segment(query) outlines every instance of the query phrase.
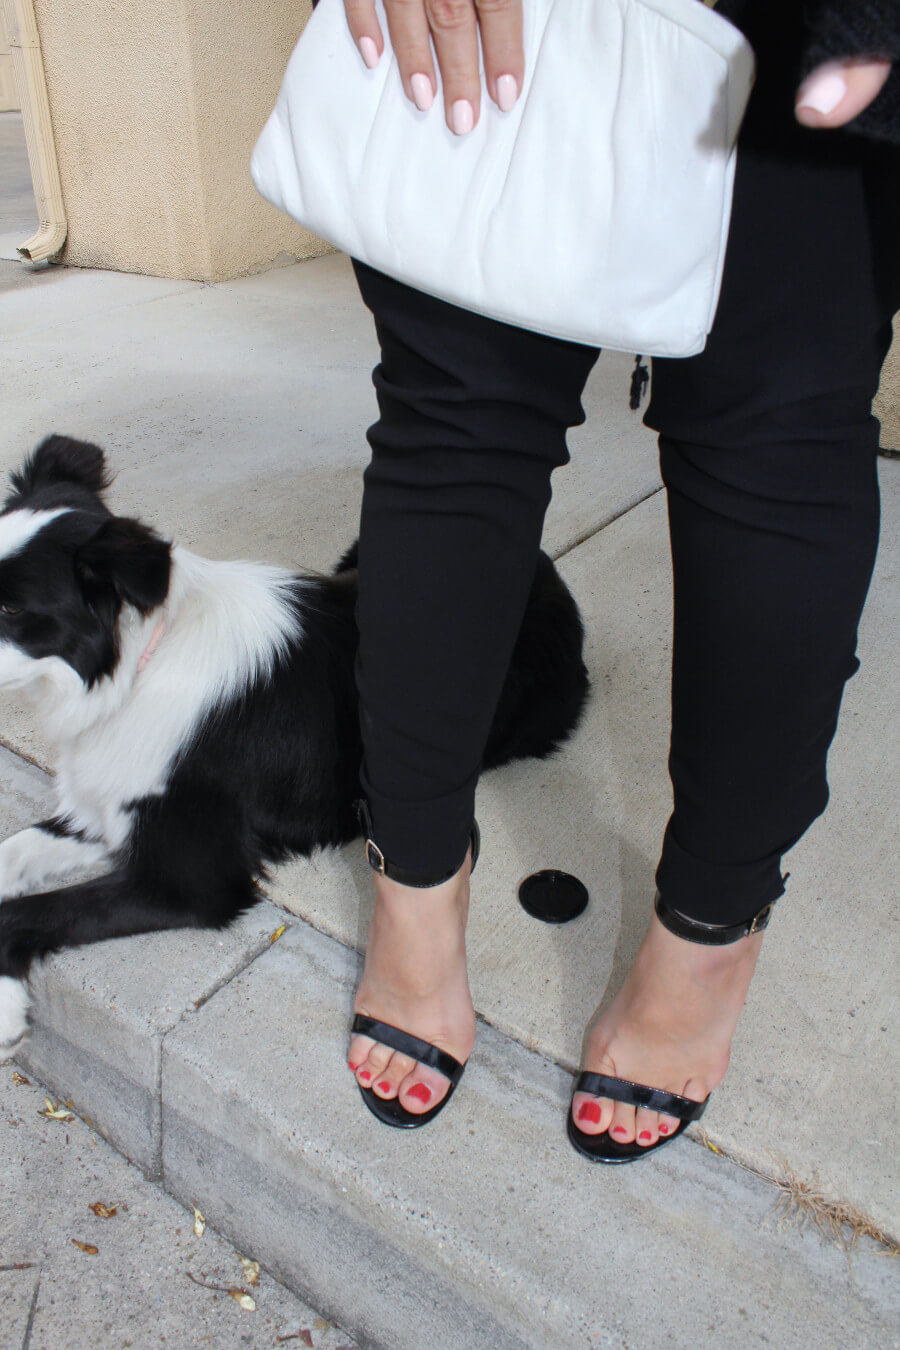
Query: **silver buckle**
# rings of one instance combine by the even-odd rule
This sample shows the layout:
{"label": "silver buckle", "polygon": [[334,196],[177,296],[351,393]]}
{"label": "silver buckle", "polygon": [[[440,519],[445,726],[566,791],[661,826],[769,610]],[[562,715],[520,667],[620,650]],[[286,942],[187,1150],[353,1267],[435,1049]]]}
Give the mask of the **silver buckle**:
{"label": "silver buckle", "polygon": [[380,875],[384,876],[386,867],[385,858],[378,846],[371,839],[367,839],[365,847],[367,861],[370,867]]}

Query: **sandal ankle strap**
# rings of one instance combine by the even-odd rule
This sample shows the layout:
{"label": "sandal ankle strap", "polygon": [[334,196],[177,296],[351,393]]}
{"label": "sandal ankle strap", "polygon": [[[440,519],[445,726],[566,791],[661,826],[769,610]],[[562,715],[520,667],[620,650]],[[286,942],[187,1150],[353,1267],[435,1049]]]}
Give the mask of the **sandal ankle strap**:
{"label": "sandal ankle strap", "polygon": [[749,919],[738,924],[727,926],[712,925],[688,918],[667,904],[658,891],[655,898],[655,912],[663,926],[678,936],[692,942],[707,945],[726,945],[736,942],[749,935],[762,931],[767,927],[776,901],[770,902]]}
{"label": "sandal ankle strap", "polygon": [[[365,799],[360,799],[357,804],[360,822],[365,836],[365,856],[370,867],[379,874],[406,886],[422,889],[434,887],[448,880],[458,872],[463,860],[448,871],[439,875],[427,875],[410,871],[387,860],[381,850],[372,838],[373,831],[370,813]],[[472,853],[471,871],[474,872],[480,849],[480,833],[477,821],[473,821],[470,837],[470,845]]]}

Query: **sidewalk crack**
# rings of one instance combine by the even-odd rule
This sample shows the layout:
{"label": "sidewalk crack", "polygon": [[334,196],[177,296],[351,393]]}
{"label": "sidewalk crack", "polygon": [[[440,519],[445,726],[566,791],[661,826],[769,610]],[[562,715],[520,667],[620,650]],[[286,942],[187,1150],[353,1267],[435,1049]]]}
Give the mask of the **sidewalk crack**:
{"label": "sidewalk crack", "polygon": [[630,512],[664,490],[661,484],[648,490],[641,496],[630,502],[620,510],[603,520],[602,523],[585,531],[557,553],[551,555],[554,563],[558,563],[571,552],[600,533]]}

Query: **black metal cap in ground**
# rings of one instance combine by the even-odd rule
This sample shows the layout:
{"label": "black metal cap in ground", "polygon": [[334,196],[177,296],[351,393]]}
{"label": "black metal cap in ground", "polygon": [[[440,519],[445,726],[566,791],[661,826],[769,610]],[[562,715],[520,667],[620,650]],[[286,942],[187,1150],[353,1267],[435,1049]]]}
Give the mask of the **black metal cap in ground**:
{"label": "black metal cap in ground", "polygon": [[546,869],[528,876],[521,884],[518,891],[518,898],[526,912],[543,922],[558,924],[567,922],[579,916],[585,909],[588,903],[588,891],[582,882],[573,875],[554,869]]}

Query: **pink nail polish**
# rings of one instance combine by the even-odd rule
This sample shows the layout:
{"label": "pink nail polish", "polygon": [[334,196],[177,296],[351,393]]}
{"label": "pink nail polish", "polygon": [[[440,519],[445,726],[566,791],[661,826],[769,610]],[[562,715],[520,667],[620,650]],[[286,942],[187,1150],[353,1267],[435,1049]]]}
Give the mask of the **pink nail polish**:
{"label": "pink nail polish", "polygon": [[595,1124],[600,1122],[602,1115],[602,1111],[598,1102],[590,1101],[582,1104],[577,1115],[577,1120],[585,1120]]}
{"label": "pink nail polish", "polygon": [[430,1100],[432,1094],[430,1089],[422,1082],[413,1085],[408,1091],[407,1096],[415,1098],[421,1101],[425,1104]]}
{"label": "pink nail polish", "polygon": [[649,1141],[653,1138],[651,1132],[645,1130],[640,1132],[639,1137],[639,1141]]}
{"label": "pink nail polish", "polygon": [[824,115],[831,113],[843,99],[847,92],[847,83],[841,74],[834,70],[829,71],[823,70],[814,75],[801,92],[798,98],[798,108],[808,107]]}
{"label": "pink nail polish", "polygon": [[359,1072],[359,1079],[367,1081],[372,1077],[371,1071],[365,1069]]}
{"label": "pink nail polish", "polygon": [[622,1125],[618,1125],[613,1128],[612,1133],[618,1135],[623,1136],[627,1136],[627,1130]]}
{"label": "pink nail polish", "polygon": [[460,137],[472,131],[474,124],[474,111],[471,103],[461,99],[454,102],[451,109],[451,123],[453,132]]}
{"label": "pink nail polish", "polygon": [[411,86],[416,107],[421,111],[428,111],[432,106],[434,99],[434,94],[430,79],[426,75],[419,73],[411,77]]}
{"label": "pink nail polish", "polygon": [[382,1091],[389,1091],[391,1086],[389,1082],[385,1081],[381,1081],[375,1085]]}
{"label": "pink nail polish", "polygon": [[503,75],[498,78],[497,85],[498,105],[503,112],[510,112],[514,107],[518,98],[518,85],[513,75]]}
{"label": "pink nail polish", "polygon": [[359,39],[359,47],[362,58],[367,68],[372,69],[378,64],[379,58],[379,54],[375,41],[368,36],[364,36]]}
{"label": "pink nail polish", "polygon": [[348,1065],[351,1071],[355,1073],[359,1066],[348,1060]]}
{"label": "pink nail polish", "polygon": [[669,1126],[665,1123],[660,1123],[659,1127],[659,1133],[664,1135],[669,1133]]}

